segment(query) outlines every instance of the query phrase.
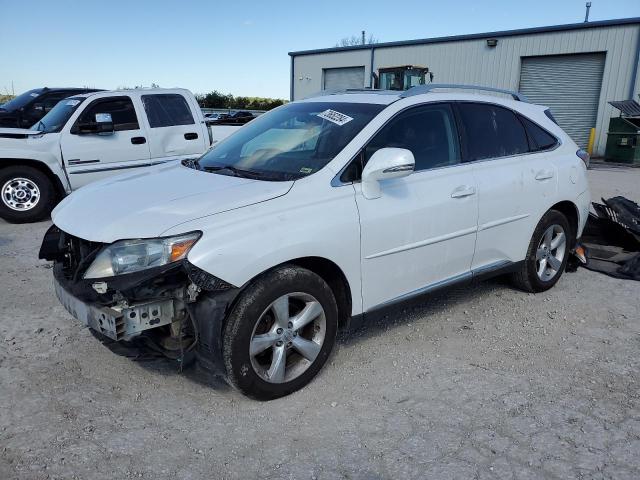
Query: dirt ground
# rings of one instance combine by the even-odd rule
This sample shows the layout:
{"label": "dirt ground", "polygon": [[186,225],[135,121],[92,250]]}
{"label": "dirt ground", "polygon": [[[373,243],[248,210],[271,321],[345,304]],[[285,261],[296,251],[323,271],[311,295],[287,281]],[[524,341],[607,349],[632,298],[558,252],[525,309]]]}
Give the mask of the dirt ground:
{"label": "dirt ground", "polygon": [[[565,275],[555,288],[537,296],[516,291],[501,279],[452,289],[428,298],[422,306],[402,311],[356,334],[344,335],[321,375],[303,390],[283,399],[265,403],[249,400],[217,381],[209,381],[194,371],[181,372],[166,362],[137,363],[109,352],[64,311],[53,295],[50,267],[36,256],[47,222],[31,225],[11,225],[1,222],[0,227],[0,463],[0,479],[128,479],[290,478],[295,479],[470,478],[640,478],[640,282],[622,281],[584,270]],[[621,194],[640,200],[640,169],[598,168],[590,171],[594,199]]]}

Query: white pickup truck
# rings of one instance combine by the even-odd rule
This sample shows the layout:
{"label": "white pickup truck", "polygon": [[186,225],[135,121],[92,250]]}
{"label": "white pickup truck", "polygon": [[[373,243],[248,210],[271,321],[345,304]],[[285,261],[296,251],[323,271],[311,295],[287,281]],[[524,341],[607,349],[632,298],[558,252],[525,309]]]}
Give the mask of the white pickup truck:
{"label": "white pickup truck", "polygon": [[0,217],[15,223],[33,222],[45,218],[62,198],[76,189],[93,181],[128,170],[176,160],[200,157],[211,145],[232,133],[239,126],[216,126],[209,128],[193,94],[185,89],[137,89],[118,91],[104,91],[75,95],[60,102],[31,129],[0,128]]}

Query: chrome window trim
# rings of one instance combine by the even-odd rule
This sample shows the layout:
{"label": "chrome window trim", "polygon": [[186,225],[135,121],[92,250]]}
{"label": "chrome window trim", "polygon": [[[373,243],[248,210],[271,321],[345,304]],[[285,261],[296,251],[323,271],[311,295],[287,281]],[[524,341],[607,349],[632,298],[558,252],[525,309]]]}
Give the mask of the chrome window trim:
{"label": "chrome window trim", "polygon": [[[562,139],[557,136],[523,113],[501,104],[489,101],[467,100],[448,100],[446,101],[437,101],[414,104],[406,107],[400,110],[390,118],[364,142],[364,146],[346,163],[332,179],[330,183],[331,187],[339,187],[361,183],[358,181],[342,182],[340,178],[349,165],[360,155],[367,144],[390,122],[399,115],[412,108],[429,105],[448,104],[453,108],[453,104],[466,103],[475,103],[491,105],[507,109],[516,115],[524,117],[556,139],[556,143],[551,148],[497,157],[490,157],[482,159],[465,161],[461,158],[459,164],[451,165],[416,171],[413,175],[418,174],[422,172],[454,167],[462,165],[524,156],[528,155],[552,152],[563,145]],[[379,113],[380,116],[392,103]],[[526,131],[524,124],[523,127]],[[460,133],[458,129],[459,137]]]}

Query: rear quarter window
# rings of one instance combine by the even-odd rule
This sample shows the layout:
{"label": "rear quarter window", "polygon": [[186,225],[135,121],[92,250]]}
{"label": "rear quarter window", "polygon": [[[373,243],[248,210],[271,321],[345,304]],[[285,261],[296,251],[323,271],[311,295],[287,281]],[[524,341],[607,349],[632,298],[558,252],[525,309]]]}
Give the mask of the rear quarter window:
{"label": "rear quarter window", "polygon": [[530,148],[531,151],[540,151],[552,148],[557,144],[557,138],[524,116],[520,116],[520,119],[525,127],[529,138]]}
{"label": "rear quarter window", "polygon": [[151,128],[155,128],[182,125],[191,125],[195,123],[190,109],[184,97],[179,94],[156,94],[152,95],[143,95],[142,100],[149,123]]}

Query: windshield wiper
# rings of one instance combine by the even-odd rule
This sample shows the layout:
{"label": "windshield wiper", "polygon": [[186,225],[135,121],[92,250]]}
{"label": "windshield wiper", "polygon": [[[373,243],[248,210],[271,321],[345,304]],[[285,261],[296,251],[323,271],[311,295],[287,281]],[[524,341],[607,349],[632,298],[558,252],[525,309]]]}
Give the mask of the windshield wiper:
{"label": "windshield wiper", "polygon": [[239,169],[235,167],[230,165],[224,166],[206,166],[202,168],[204,171],[211,172],[219,172],[225,170],[229,171],[235,176],[244,178],[257,179],[263,178],[263,174],[250,170]]}
{"label": "windshield wiper", "polygon": [[251,179],[271,181],[293,181],[306,176],[302,174],[295,174],[286,172],[268,171],[259,171],[240,169],[231,165],[224,166],[209,166],[201,167],[202,170],[209,172],[219,172],[225,170],[231,172],[234,176]]}

